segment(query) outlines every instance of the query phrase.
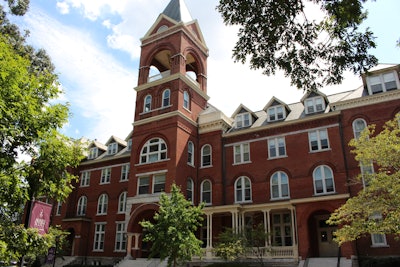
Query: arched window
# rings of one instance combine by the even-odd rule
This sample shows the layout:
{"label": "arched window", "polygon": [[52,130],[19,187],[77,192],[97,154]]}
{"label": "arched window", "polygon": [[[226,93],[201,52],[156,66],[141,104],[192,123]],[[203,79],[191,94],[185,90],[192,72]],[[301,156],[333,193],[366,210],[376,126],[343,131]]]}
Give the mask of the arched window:
{"label": "arched window", "polygon": [[211,205],[212,201],[212,186],[210,181],[208,180],[206,180],[201,183],[201,202],[203,202],[207,205]]}
{"label": "arched window", "polygon": [[183,96],[183,107],[189,110],[190,110],[190,97],[188,92],[186,91],[184,91]]}
{"label": "arched window", "polygon": [[85,196],[81,196],[78,201],[77,210],[77,216],[82,216],[86,215],[87,201],[87,197]]}
{"label": "arched window", "polygon": [[289,198],[289,185],[288,178],[287,174],[281,171],[279,171],[274,173],[271,177],[270,181],[271,195],[271,199]]}
{"label": "arched window", "polygon": [[204,145],[201,150],[201,166],[203,167],[207,166],[211,166],[212,164],[212,150],[211,146],[207,144],[208,145]]}
{"label": "arched window", "polygon": [[152,99],[151,95],[147,95],[144,100],[144,112],[148,112],[151,111],[151,105]]}
{"label": "arched window", "polygon": [[189,177],[187,181],[186,196],[187,200],[193,203],[193,189],[194,185],[193,180]]}
{"label": "arched window", "polygon": [[163,92],[163,96],[162,96],[163,98],[162,103],[163,107],[168,107],[170,104],[170,89],[165,89]]}
{"label": "arched window", "polygon": [[107,194],[103,194],[99,196],[97,210],[97,215],[103,215],[107,214],[108,201],[108,197]]}
{"label": "arched window", "polygon": [[331,168],[325,165],[321,165],[316,168],[313,173],[314,187],[314,192],[316,195],[321,194],[323,194],[335,192],[334,180],[333,175]]}
{"label": "arched window", "polygon": [[164,140],[160,138],[154,138],[145,143],[141,151],[140,162],[141,163],[151,163],[167,159],[167,148],[166,144]]}
{"label": "arched window", "polygon": [[188,164],[193,166],[194,164],[194,146],[193,142],[189,141],[188,144],[188,155],[187,162]]}
{"label": "arched window", "polygon": [[248,177],[242,176],[243,177],[239,177],[235,182],[235,202],[239,203],[240,202],[248,202],[252,200],[251,187],[251,182],[249,178]]}
{"label": "arched window", "polygon": [[352,126],[353,126],[354,138],[357,139],[360,137],[361,133],[367,126],[367,125],[364,119],[356,119],[355,121],[354,119]]}
{"label": "arched window", "polygon": [[125,192],[122,192],[119,197],[118,206],[118,213],[125,213],[126,209],[127,194],[126,190]]}

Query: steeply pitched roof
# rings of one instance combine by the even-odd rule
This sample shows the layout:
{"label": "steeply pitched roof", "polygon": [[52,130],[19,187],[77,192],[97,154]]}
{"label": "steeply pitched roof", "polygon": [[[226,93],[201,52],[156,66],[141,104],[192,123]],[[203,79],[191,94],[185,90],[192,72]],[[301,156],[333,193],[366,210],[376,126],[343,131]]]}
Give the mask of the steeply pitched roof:
{"label": "steeply pitched roof", "polygon": [[188,22],[193,20],[187,7],[184,1],[185,0],[171,0],[167,7],[165,9],[162,14],[163,14],[173,19],[178,22]]}

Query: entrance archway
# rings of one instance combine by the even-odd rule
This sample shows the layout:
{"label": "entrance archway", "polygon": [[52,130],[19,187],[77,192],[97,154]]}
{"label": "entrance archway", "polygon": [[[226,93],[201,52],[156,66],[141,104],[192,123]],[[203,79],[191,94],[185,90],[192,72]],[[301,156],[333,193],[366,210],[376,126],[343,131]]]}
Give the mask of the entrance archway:
{"label": "entrance archway", "polygon": [[318,211],[311,214],[308,221],[309,233],[310,233],[311,249],[310,253],[312,257],[337,257],[339,248],[337,243],[334,240],[333,242],[334,234],[338,227],[329,225],[326,222],[330,215],[329,211]]}

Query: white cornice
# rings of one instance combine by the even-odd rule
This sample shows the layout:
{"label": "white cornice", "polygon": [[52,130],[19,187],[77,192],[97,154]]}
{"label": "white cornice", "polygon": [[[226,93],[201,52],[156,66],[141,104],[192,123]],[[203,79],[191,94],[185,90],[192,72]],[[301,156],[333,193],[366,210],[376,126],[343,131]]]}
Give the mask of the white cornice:
{"label": "white cornice", "polygon": [[134,128],[136,126],[143,125],[154,122],[157,122],[163,119],[172,118],[170,117],[178,116],[184,119],[193,125],[197,127],[198,126],[196,122],[192,120],[188,117],[184,115],[181,111],[177,110],[175,111],[166,113],[154,116],[144,119],[139,120],[134,122],[133,124]]}
{"label": "white cornice", "polygon": [[400,99],[400,90],[394,90],[388,92],[367,96],[357,98],[343,101],[339,102],[331,103],[330,105],[332,109],[338,111],[353,108],[355,108],[368,105],[376,104],[393,100],[397,100]]}

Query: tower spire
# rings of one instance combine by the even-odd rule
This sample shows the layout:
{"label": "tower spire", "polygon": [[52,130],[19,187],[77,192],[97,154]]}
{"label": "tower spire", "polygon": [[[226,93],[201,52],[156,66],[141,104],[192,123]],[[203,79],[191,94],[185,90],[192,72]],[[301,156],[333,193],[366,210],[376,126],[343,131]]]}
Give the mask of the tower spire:
{"label": "tower spire", "polygon": [[166,6],[165,10],[161,13],[173,19],[178,22],[189,22],[193,20],[187,7],[184,1],[185,0],[171,0],[167,7]]}

